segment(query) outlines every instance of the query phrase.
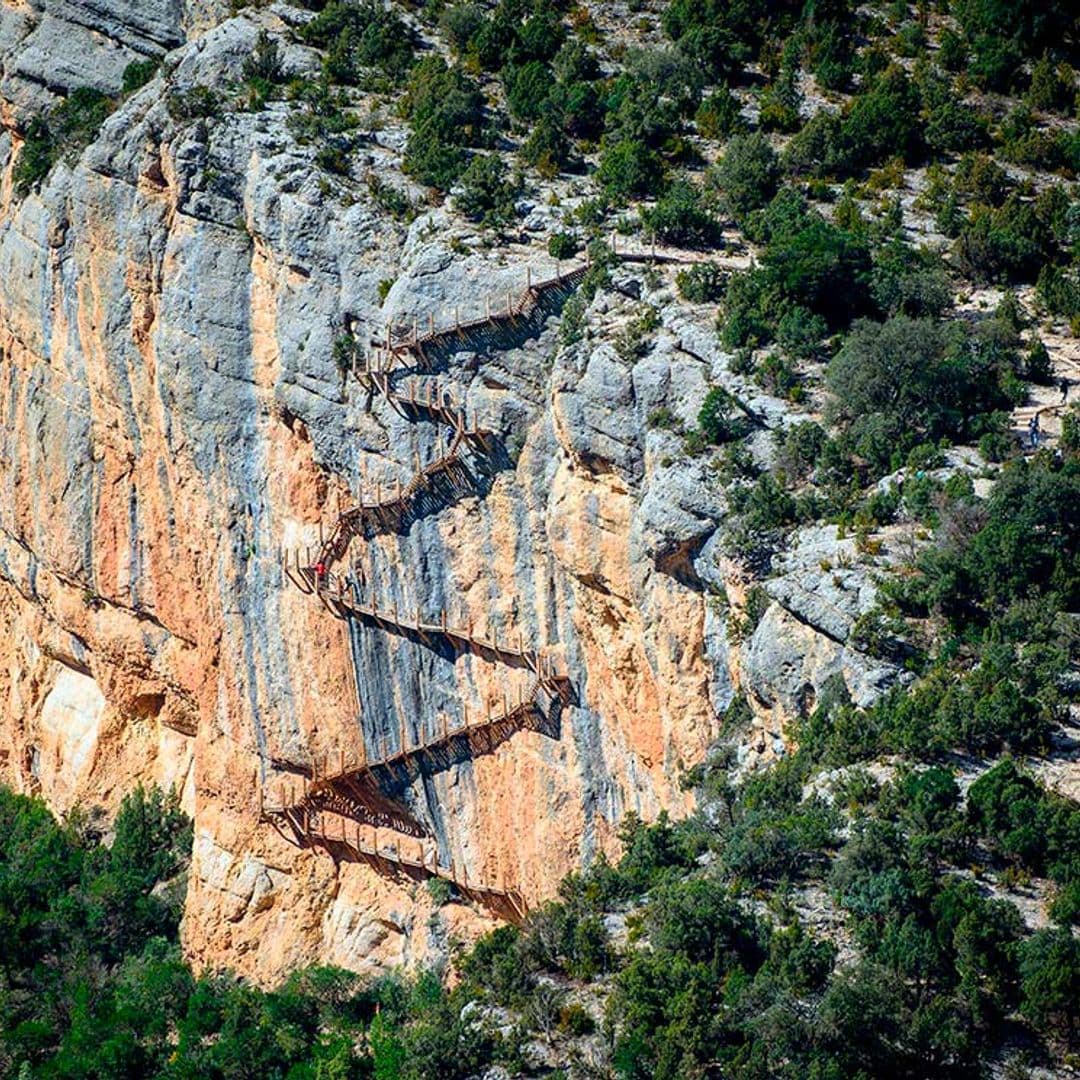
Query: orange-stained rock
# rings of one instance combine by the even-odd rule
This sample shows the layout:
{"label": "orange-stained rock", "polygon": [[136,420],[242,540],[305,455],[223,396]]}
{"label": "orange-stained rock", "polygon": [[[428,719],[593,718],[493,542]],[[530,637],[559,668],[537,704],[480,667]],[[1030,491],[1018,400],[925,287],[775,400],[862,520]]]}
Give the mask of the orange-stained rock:
{"label": "orange-stained rock", "polygon": [[[269,983],[312,961],[366,969],[420,964],[493,924],[488,912],[455,902],[435,910],[430,889],[291,845],[258,815],[260,802],[299,780],[278,763],[310,771],[418,743],[527,692],[530,673],[501,659],[338,619],[282,576],[278,552],[315,549],[336,508],[408,483],[417,466],[446,452],[449,434],[343,379],[332,348],[350,314],[362,339],[383,335],[388,318],[407,325],[476,314],[553,271],[541,249],[463,254],[445,212],[433,210],[405,230],[363,193],[325,195],[309,149],[296,147],[281,110],[232,113],[206,125],[170,119],[162,76],[120,107],[76,164],[57,166],[39,193],[15,200],[7,157],[0,195],[0,779],[41,794],[59,814],[78,803],[114,808],[136,782],[176,786],[196,825],[183,943],[197,967],[227,966]],[[616,830],[625,813],[687,812],[680,771],[701,760],[719,732],[712,684],[728,680],[727,657],[710,646],[708,599],[692,561],[723,513],[698,465],[661,464],[671,447],[649,445],[643,396],[668,393],[671,344],[634,366],[603,345],[633,309],[606,292],[589,315],[597,340],[560,344],[557,300],[505,332],[432,355],[431,384],[452,392],[473,423],[491,432],[490,453],[471,452],[469,482],[426,499],[407,528],[352,542],[365,593],[410,618],[473,627],[478,636],[545,652],[570,676],[577,699],[543,730],[521,730],[490,752],[403,781],[394,795],[423,827],[442,864],[475,882],[520,891],[530,904],[552,896],[562,875],[617,847]],[[272,13],[232,18],[176,53],[169,77],[180,86],[233,80],[261,22],[276,28]],[[391,155],[377,151],[370,166],[400,185]],[[394,281],[383,307],[379,283]]]}

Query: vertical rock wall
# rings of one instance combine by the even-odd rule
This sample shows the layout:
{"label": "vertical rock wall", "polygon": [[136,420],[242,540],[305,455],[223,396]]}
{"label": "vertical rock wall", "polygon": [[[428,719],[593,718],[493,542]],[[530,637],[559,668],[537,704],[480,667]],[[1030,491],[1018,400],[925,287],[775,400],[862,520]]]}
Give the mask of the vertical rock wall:
{"label": "vertical rock wall", "polygon": [[[370,755],[515,692],[519,671],[341,620],[282,580],[277,550],[316,544],[319,522],[370,484],[409,480],[414,463],[440,454],[446,430],[408,420],[340,374],[331,349],[348,312],[371,334],[388,321],[483,310],[486,298],[521,289],[527,265],[548,273],[539,245],[491,251],[448,243],[454,223],[432,211],[406,230],[378,210],[362,185],[331,193],[286,130],[286,105],[180,126],[167,117],[160,77],[124,103],[80,160],[57,165],[41,193],[16,201],[11,185],[12,134],[1,140],[0,220],[0,770],[6,783],[41,792],[60,811],[80,800],[114,805],[136,779],[178,786],[197,828],[184,941],[192,958],[272,980],[299,962],[412,963],[484,924],[486,915],[452,904],[431,921],[427,890],[293,847],[258,819],[258,788],[275,784],[274,760],[310,763],[364,746]],[[709,609],[690,562],[721,514],[705,477],[673,467],[646,433],[647,411],[668,395],[675,364],[703,385],[704,364],[660,352],[635,366],[598,341],[560,348],[557,313],[534,330],[445,351],[432,375],[496,435],[499,452],[477,466],[475,490],[430,509],[405,532],[353,542],[371,592],[402,611],[441,612],[557,653],[578,695],[553,734],[522,730],[495,751],[420,778],[402,796],[440,851],[475,880],[516,886],[532,901],[551,894],[561,876],[613,845],[621,817],[687,807],[678,772],[704,756],[728,682],[709,660]],[[103,3],[4,6],[0,33],[8,43],[5,92],[16,98],[34,53],[11,27],[98,12],[90,32],[128,55],[171,46],[194,16],[178,4],[138,5],[138,19]],[[174,84],[218,84],[236,74],[258,28],[240,17],[213,28],[169,59]],[[392,175],[397,157],[388,138],[371,139],[361,169]]]}

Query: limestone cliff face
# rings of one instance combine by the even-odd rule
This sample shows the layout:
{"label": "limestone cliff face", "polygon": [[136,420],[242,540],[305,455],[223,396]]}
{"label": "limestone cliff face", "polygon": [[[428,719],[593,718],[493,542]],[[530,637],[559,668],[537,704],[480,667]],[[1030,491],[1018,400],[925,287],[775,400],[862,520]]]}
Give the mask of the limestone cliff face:
{"label": "limestone cliff face", "polygon": [[[9,125],[0,145],[0,765],[3,781],[43,794],[59,812],[80,800],[113,806],[137,779],[177,786],[196,825],[184,938],[191,957],[272,981],[299,963],[410,964],[486,924],[485,912],[452,903],[433,915],[429,890],[291,844],[259,818],[259,798],[291,780],[280,763],[310,768],[419,741],[518,692],[523,673],[497,661],[337,618],[284,580],[277,553],[317,545],[321,522],[377,485],[389,488],[444,451],[445,430],[402,415],[340,371],[332,347],[349,315],[362,339],[381,336],[385,324],[466,317],[553,270],[544,252],[547,207],[535,210],[521,242],[489,251],[445,211],[428,211],[406,229],[376,206],[361,178],[372,173],[396,182],[401,132],[372,132],[351,181],[327,183],[286,129],[287,105],[183,125],[168,118],[165,88],[235,79],[260,24],[279,27],[277,9],[212,25],[210,4],[4,3],[0,34]],[[472,488],[426,506],[408,528],[354,541],[349,554],[378,603],[547,648],[571,678],[576,699],[550,730],[519,730],[495,749],[411,779],[399,796],[434,847],[471,880],[519,889],[530,903],[551,894],[561,876],[613,847],[622,816],[688,808],[678,774],[704,756],[733,691],[724,615],[712,593],[724,592],[723,572],[707,544],[725,510],[704,465],[679,454],[672,434],[648,430],[647,417],[660,406],[692,419],[707,382],[725,372],[706,322],[672,304],[670,288],[623,268],[589,313],[594,336],[560,347],[557,311],[530,327],[447,350],[427,380],[457,397],[498,448],[472,468]],[[162,75],[125,102],[78,161],[59,164],[40,193],[16,201],[10,177],[19,116],[45,92],[38,53],[44,33],[71,44],[69,71],[54,57],[59,89],[89,82],[113,91],[128,58],[172,49]],[[647,357],[628,363],[603,340],[644,287],[665,315]],[[292,47],[288,61],[298,71],[313,58]],[[87,76],[79,34],[96,50]]]}

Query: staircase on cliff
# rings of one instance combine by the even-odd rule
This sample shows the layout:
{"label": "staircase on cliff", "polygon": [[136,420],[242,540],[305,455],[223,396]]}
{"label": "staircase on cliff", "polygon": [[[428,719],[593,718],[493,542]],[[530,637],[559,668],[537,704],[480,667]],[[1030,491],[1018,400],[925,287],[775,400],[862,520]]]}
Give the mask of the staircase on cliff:
{"label": "staircase on cliff", "polygon": [[[443,607],[433,619],[380,604],[375,596],[364,596],[359,573],[336,570],[355,539],[367,539],[386,531],[403,532],[421,515],[439,510],[444,500],[475,491],[466,456],[490,454],[497,442],[495,434],[477,425],[447,391],[411,380],[399,390],[398,376],[434,370],[434,358],[440,351],[485,345],[504,348],[506,332],[536,333],[550,312],[544,305],[575,290],[591,267],[587,261],[535,283],[528,272],[523,292],[486,300],[484,316],[437,325],[433,316],[422,333],[416,320],[411,327],[387,326],[383,336],[362,346],[349,320],[349,372],[370,393],[379,393],[405,420],[433,423],[450,431],[447,449],[426,465],[416,459],[410,482],[387,489],[376,483],[373,495],[338,513],[333,527],[314,553],[281,553],[283,575],[300,591],[317,597],[334,617],[429,644],[436,641],[458,653],[468,652],[532,675],[529,687],[471,722],[466,706],[463,724],[449,730],[444,719],[437,736],[408,747],[403,724],[396,751],[387,750],[385,736],[379,755],[347,762],[343,750],[333,771],[276,761],[271,766],[294,777],[276,785],[276,798],[261,795],[261,817],[299,846],[323,850],[339,861],[363,861],[381,873],[418,880],[436,877],[452,883],[462,896],[488,907],[501,917],[519,922],[527,908],[517,889],[471,882],[455,865],[439,866],[437,851],[414,860],[402,855],[400,840],[389,850],[377,842],[379,828],[417,839],[428,834],[424,826],[397,797],[417,777],[492,752],[524,728],[552,734],[549,720],[575,701],[572,682],[548,651],[525,646],[522,632],[502,642],[494,630],[483,636],[470,624],[454,625]],[[618,262],[691,262],[697,260],[651,252],[615,253]],[[362,841],[361,827],[376,829],[374,843]]]}

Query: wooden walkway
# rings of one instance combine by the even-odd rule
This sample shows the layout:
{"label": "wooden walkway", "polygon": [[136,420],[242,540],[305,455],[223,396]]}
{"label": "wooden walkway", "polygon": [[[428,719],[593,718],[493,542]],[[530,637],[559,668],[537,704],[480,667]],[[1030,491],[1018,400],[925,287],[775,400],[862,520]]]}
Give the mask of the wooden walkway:
{"label": "wooden walkway", "polygon": [[[485,907],[504,920],[520,924],[529,910],[519,891],[468,880],[467,870],[462,867],[460,874],[454,861],[449,867],[439,864],[437,851],[418,844],[415,856],[410,856],[397,839],[391,849],[379,844],[377,829],[373,841],[366,841],[358,824],[350,830],[342,817],[334,827],[323,823],[321,815],[309,814],[301,823],[288,819],[293,842],[302,847],[322,849],[338,862],[363,862],[385,876],[419,882],[437,878],[446,881],[465,899]],[[266,814],[263,819],[279,828],[280,820]]]}
{"label": "wooden walkway", "polygon": [[[353,539],[370,537],[384,531],[403,531],[426,497],[442,492],[448,495],[461,494],[471,490],[473,478],[466,461],[466,452],[487,452],[490,448],[491,432],[468,422],[466,412],[445,389],[410,380],[407,389],[399,392],[391,383],[390,364],[376,360],[358,376],[370,389],[378,389],[401,416],[411,420],[423,419],[448,427],[452,434],[446,450],[428,464],[422,464],[418,455],[414,455],[414,474],[407,484],[383,485],[380,481],[374,484],[374,497],[339,512],[329,537],[322,539],[314,561],[309,556],[305,565],[331,568],[344,558]],[[290,574],[293,582],[305,591],[309,590]]]}
{"label": "wooden walkway", "polygon": [[531,278],[531,271],[527,271],[525,288],[516,296],[509,290],[493,304],[490,297],[485,298],[485,313],[462,321],[459,309],[455,309],[453,321],[441,326],[436,325],[435,317],[430,314],[426,329],[421,333],[417,319],[409,326],[387,324],[382,339],[370,341],[371,346],[395,358],[394,364],[404,364],[409,355],[415,357],[422,367],[430,367],[428,351],[461,344],[478,333],[502,326],[513,325],[535,314],[543,294],[576,288],[590,268],[590,264],[582,263],[563,272],[559,267],[551,278],[534,283]]}
{"label": "wooden walkway", "polygon": [[340,777],[329,778],[308,767],[281,761],[271,763],[293,774],[289,779],[281,778],[268,800],[260,788],[260,809],[263,816],[279,818],[295,827],[301,827],[311,813],[325,811],[349,819],[358,824],[395,830],[405,835],[416,837],[429,835],[429,830],[399,802],[385,793],[370,769],[357,770],[350,774],[348,783],[342,783]]}
{"label": "wooden walkway", "polygon": [[447,642],[458,653],[471,653],[492,661],[529,669],[540,679],[552,684],[568,684],[567,676],[559,670],[553,658],[543,649],[527,647],[520,630],[511,638],[501,639],[495,629],[488,630],[490,637],[482,636],[472,624],[457,627],[449,621],[446,610],[442,609],[435,621],[425,619],[418,608],[411,612],[398,611],[396,605],[380,606],[374,597],[362,601],[356,594],[356,583],[333,571],[317,572],[313,567],[299,565],[287,571],[291,580],[309,594],[316,594],[335,617],[345,619],[354,618],[392,633],[429,643],[435,639]]}
{"label": "wooden walkway", "polygon": [[[506,325],[512,326],[536,313],[542,297],[547,293],[576,288],[591,268],[591,262],[587,260],[570,266],[564,271],[558,263],[553,276],[533,282],[530,268],[526,269],[525,288],[515,296],[511,289],[496,298],[486,297],[484,314],[461,320],[460,309],[455,309],[452,323],[447,321],[439,325],[434,315],[429,315],[425,328],[421,331],[419,319],[406,326],[387,324],[381,338],[371,338],[369,345],[395,358],[393,363],[404,365],[410,353],[424,368],[430,367],[428,351],[459,344],[480,332]],[[706,256],[690,256],[660,251],[655,249],[618,252],[617,235],[613,235],[613,261],[620,263],[642,263],[690,265],[704,260]],[[355,350],[356,371],[362,371],[371,359],[359,359],[360,350]]]}
{"label": "wooden walkway", "polygon": [[[430,737],[422,728],[419,743],[409,746],[404,724],[394,749],[389,746],[389,739],[384,734],[373,757],[362,747],[360,756],[348,760],[342,750],[333,766],[325,758],[310,767],[281,761],[274,764],[302,778],[299,787],[294,779],[281,782],[282,798],[269,806],[276,812],[326,808],[371,825],[392,826],[390,819],[396,811],[404,812],[384,792],[420,774],[430,774],[455,762],[493,752],[514,733],[528,727],[542,728],[557,705],[566,704],[566,683],[534,677],[527,691],[520,688],[516,699],[503,696],[501,703],[478,717],[471,717],[466,705],[461,723],[451,728],[445,715],[437,732]],[[321,805],[330,796],[350,800],[336,808]],[[348,812],[355,803],[362,811]]]}
{"label": "wooden walkway", "polygon": [[[462,342],[478,334],[529,319],[539,310],[542,298],[549,293],[576,288],[592,266],[587,260],[563,271],[559,263],[553,276],[534,283],[527,268],[525,288],[516,297],[507,290],[504,307],[498,309],[487,297],[484,315],[463,321],[456,310],[453,323],[439,327],[432,315],[423,334],[416,319],[410,328],[387,324],[382,341],[372,341],[369,348],[353,348],[351,366],[354,377],[369,390],[378,390],[403,417],[412,420],[423,419],[449,427],[453,433],[448,450],[425,466],[415,457],[413,476],[407,484],[384,488],[376,483],[374,496],[339,514],[329,537],[322,541],[316,557],[305,564],[330,569],[344,557],[354,537],[369,537],[383,531],[403,531],[424,494],[442,487],[450,494],[467,490],[471,479],[463,457],[466,450],[487,451],[492,433],[469,422],[465,411],[447,390],[411,380],[401,392],[392,383],[392,373],[408,364],[409,357],[418,360],[422,370],[430,370],[427,351]],[[697,260],[655,252],[615,252],[614,258],[621,262],[692,262]],[[294,584],[308,592],[299,579],[293,578]]]}
{"label": "wooden walkway", "polygon": [[466,493],[474,489],[474,479],[462,452],[466,447],[486,440],[487,434],[474,431],[455,435],[447,450],[437,458],[425,465],[415,460],[416,472],[407,484],[385,485],[375,482],[372,499],[365,499],[338,514],[330,535],[323,539],[315,552],[308,551],[302,566],[299,551],[294,552],[291,567],[285,553],[279,553],[285,572],[294,585],[309,594],[314,591],[304,580],[302,570],[322,565],[328,571],[344,558],[354,538],[368,538],[383,532],[401,532],[422,508],[425,499],[443,493],[448,496]]}
{"label": "wooden walkway", "polygon": [[[432,736],[422,726],[420,743],[408,746],[404,724],[393,749],[385,738],[374,755],[347,762],[342,751],[332,771],[325,759],[309,767],[277,762],[275,766],[294,775],[278,785],[276,801],[264,803],[260,791],[260,817],[298,845],[326,850],[337,861],[362,861],[384,874],[420,881],[438,878],[447,881],[466,899],[484,905],[502,918],[520,923],[527,909],[518,891],[469,881],[464,870],[439,865],[437,851],[428,852],[420,841],[429,831],[398,798],[417,778],[493,751],[522,729],[544,730],[545,724],[558,724],[559,708],[574,703],[573,685],[545,649],[526,646],[522,632],[503,640],[493,628],[481,634],[471,625],[454,625],[443,608],[433,619],[380,605],[375,597],[363,598],[357,576],[338,573],[334,567],[346,557],[352,539],[405,528],[417,513],[428,512],[431,496],[468,490],[472,477],[465,458],[492,452],[493,433],[480,427],[446,389],[429,380],[401,379],[411,369],[432,373],[437,350],[488,340],[497,347],[507,348],[507,328],[517,327],[519,334],[536,334],[554,309],[546,299],[576,288],[591,268],[587,261],[534,283],[528,271],[523,292],[485,301],[484,315],[462,320],[457,310],[451,324],[439,326],[431,316],[423,333],[415,320],[411,327],[387,326],[382,339],[360,347],[354,333],[350,367],[355,378],[370,392],[377,392],[405,419],[444,426],[451,432],[446,450],[426,465],[414,456],[414,473],[407,484],[375,485],[373,495],[338,513],[334,528],[314,552],[281,554],[284,573],[304,594],[315,595],[336,618],[358,621],[381,630],[530,671],[530,687],[474,719],[464,707],[463,722],[450,729],[446,719]],[[617,262],[684,263],[700,260],[653,252],[615,252]],[[391,829],[396,835],[393,851],[379,844],[378,829]],[[419,847],[416,859],[402,853],[401,836],[412,837]],[[375,829],[373,842],[364,841],[361,829]]]}
{"label": "wooden walkway", "polygon": [[1057,418],[1075,403],[1066,401],[1062,402],[1024,405],[1014,409],[1011,415],[1012,430],[1020,439],[1025,449],[1030,449],[1030,432],[1029,425],[1033,417],[1038,417],[1040,425],[1040,446],[1047,446],[1047,439],[1056,442],[1061,432],[1041,426],[1047,418]]}

